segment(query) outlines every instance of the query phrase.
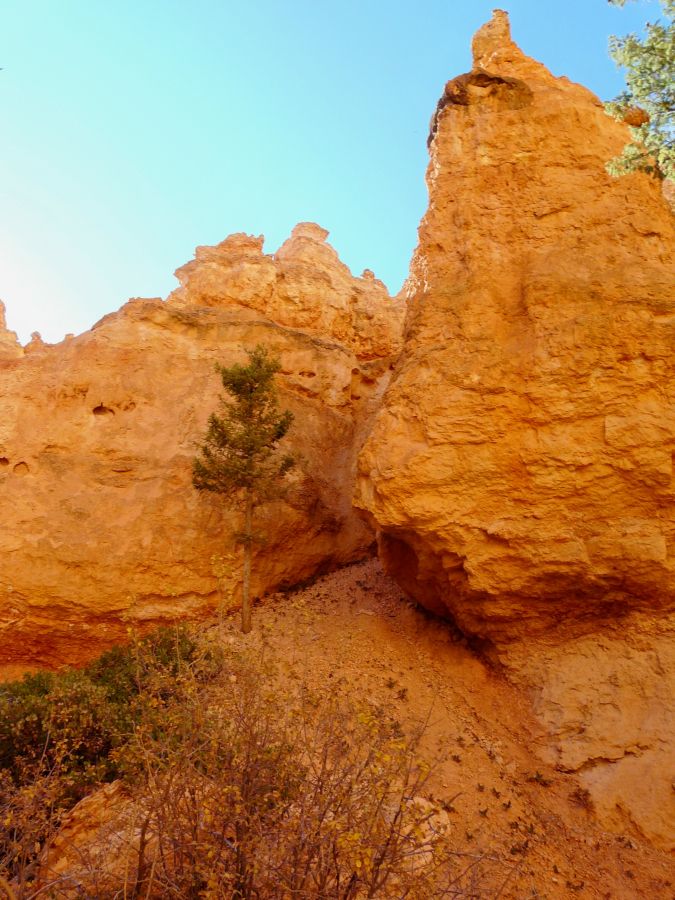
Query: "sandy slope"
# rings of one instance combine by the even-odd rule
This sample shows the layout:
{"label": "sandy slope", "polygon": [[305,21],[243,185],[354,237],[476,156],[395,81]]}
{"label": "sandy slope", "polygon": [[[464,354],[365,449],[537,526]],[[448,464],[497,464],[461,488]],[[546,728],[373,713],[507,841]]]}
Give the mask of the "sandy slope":
{"label": "sandy slope", "polygon": [[[557,771],[542,761],[545,737],[530,710],[528,697],[481,657],[452,626],[413,605],[384,573],[377,560],[367,560],[335,572],[302,589],[267,597],[254,611],[254,629],[248,636],[239,633],[237,611],[212,628],[217,639],[273,664],[282,699],[289,681],[308,684],[316,693],[342,691],[358,704],[374,702],[384,707],[409,733],[421,721],[427,723],[419,752],[432,764],[431,794],[446,805],[461,866],[466,872],[463,897],[521,900],[582,897],[606,900],[671,900],[675,895],[675,865],[671,857],[647,846],[637,834],[612,834],[598,826],[592,806],[577,777]],[[60,874],[73,871],[92,850],[106,853],[106,821],[119,821],[129,800],[120,784],[106,787],[75,807],[53,848],[48,865]]]}
{"label": "sandy slope", "polygon": [[593,809],[586,806],[578,779],[545,766],[537,754],[544,738],[529,709],[528,698],[479,658],[451,626],[421,611],[404,597],[397,585],[384,575],[376,559],[342,569],[293,594],[274,594],[255,610],[253,634],[245,637],[238,632],[236,617],[225,623],[226,640],[251,642],[273,656],[292,677],[303,677],[318,688],[340,681],[349,693],[382,702],[406,725],[428,716],[423,752],[435,763],[432,788],[436,796],[452,801],[458,851],[496,857],[489,886],[492,897],[501,889],[500,897],[667,898],[675,896],[675,866],[669,856],[646,847],[636,835],[607,833],[594,824]]}

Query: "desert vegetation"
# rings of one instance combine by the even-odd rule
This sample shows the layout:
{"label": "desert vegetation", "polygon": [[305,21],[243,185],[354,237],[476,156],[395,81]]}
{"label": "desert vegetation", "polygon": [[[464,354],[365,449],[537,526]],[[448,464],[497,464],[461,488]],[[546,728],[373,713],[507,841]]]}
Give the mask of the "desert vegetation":
{"label": "desert vegetation", "polygon": [[[661,178],[673,178],[675,174],[675,142],[674,131],[675,107],[675,0],[661,0],[662,19],[646,23],[644,37],[633,33],[623,37],[613,36],[610,40],[610,53],[616,64],[625,70],[626,89],[607,106],[608,112],[630,126],[632,141],[624,149],[621,155],[607,163],[609,173],[616,176],[638,171],[643,171]],[[624,6],[627,0],[609,0],[613,5]]]}
{"label": "desert vegetation", "polygon": [[[338,688],[319,692],[284,677],[262,658],[219,639],[219,629],[198,633],[182,628],[164,631],[109,652],[83,670],[34,675],[3,687],[0,699],[0,871],[8,896],[23,900],[36,897],[259,898],[329,898],[478,896],[482,870],[489,862],[480,854],[462,851],[451,838],[446,808],[428,793],[429,766],[418,755],[420,728],[408,733],[377,705],[354,701]],[[113,780],[120,788],[102,826],[81,846],[67,847],[58,831],[77,802]],[[65,871],[52,862],[71,856]]]}
{"label": "desert vegetation", "polygon": [[291,454],[279,454],[278,444],[285,436],[293,421],[293,414],[288,410],[280,411],[275,377],[281,368],[280,361],[272,356],[266,346],[258,345],[252,350],[248,350],[248,365],[235,364],[230,367],[215,366],[229,397],[220,397],[220,415],[214,412],[210,416],[206,433],[193,464],[193,486],[198,490],[218,494],[227,503],[243,514],[243,529],[236,534],[236,541],[243,546],[241,627],[244,634],[251,630],[251,606],[250,591],[252,544],[261,538],[254,529],[253,517],[256,508],[283,495],[285,477],[296,462]]}

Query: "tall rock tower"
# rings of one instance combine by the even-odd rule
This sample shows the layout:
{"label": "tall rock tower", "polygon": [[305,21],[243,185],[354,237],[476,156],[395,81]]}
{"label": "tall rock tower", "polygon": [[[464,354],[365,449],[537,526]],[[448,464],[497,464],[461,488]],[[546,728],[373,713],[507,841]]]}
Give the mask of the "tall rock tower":
{"label": "tall rock tower", "polygon": [[524,685],[547,735],[544,751],[561,771],[578,772],[605,827],[641,836],[664,848],[672,846],[675,822],[671,788],[675,662],[672,609],[675,604],[675,287],[673,217],[657,182],[640,173],[614,181],[604,167],[629,139],[627,128],[609,118],[595,95],[525,56],[512,41],[507,15],[499,11],[475,36],[473,70],[447,83],[430,128],[429,207],[421,225],[408,285],[409,306],[403,352],[360,460],[356,501],[378,527],[380,552],[386,567],[419,602],[486,642],[512,678]]}
{"label": "tall rock tower", "polygon": [[513,44],[506,13],[498,11],[473,39],[474,69],[446,84],[430,129],[429,208],[422,222],[408,284],[409,308],[404,354],[361,458],[357,502],[378,524],[385,563],[414,597],[434,611],[451,614],[465,630],[497,642],[548,628],[555,623],[675,604],[675,515],[673,465],[675,445],[675,301],[673,289],[673,218],[657,182],[640,173],[615,181],[604,167],[627,141],[627,128],[609,118],[592,92],[552,74]]}

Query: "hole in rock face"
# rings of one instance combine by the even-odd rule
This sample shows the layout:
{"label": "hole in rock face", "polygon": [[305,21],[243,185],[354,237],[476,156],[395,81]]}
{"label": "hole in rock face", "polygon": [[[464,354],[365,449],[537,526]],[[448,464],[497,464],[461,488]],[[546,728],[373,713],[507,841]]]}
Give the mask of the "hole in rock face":
{"label": "hole in rock face", "polygon": [[102,404],[100,404],[92,410],[93,415],[98,416],[115,416],[114,410],[107,407]]}
{"label": "hole in rock face", "polygon": [[20,476],[23,476],[29,473],[29,466],[24,462],[22,461],[14,465],[13,470],[14,473]]}
{"label": "hole in rock face", "polygon": [[9,459],[6,457],[2,456],[1,458],[0,456],[0,468],[8,467],[9,463]]}
{"label": "hole in rock face", "polygon": [[312,378],[316,377],[316,373],[312,371],[300,371],[300,376],[308,378]]}
{"label": "hole in rock face", "polygon": [[388,573],[403,586],[407,593],[417,599],[416,583],[419,571],[419,562],[416,554],[412,547],[405,541],[386,532],[382,532],[380,539],[380,554]]}

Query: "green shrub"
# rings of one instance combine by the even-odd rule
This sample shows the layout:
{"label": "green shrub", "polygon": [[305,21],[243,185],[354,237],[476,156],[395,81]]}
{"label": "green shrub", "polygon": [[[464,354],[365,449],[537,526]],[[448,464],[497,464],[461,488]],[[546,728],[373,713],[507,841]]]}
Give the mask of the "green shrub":
{"label": "green shrub", "polygon": [[57,672],[43,672],[25,676],[21,681],[5,684],[0,689],[0,768],[16,773],[30,763],[46,769],[53,767],[56,756],[67,770],[84,772],[92,766],[99,767],[103,777],[113,777],[116,773],[109,763],[111,749],[126,741],[143,714],[143,694],[153,693],[153,685],[160,684],[167,697],[172,691],[172,681],[182,670],[195,665],[199,647],[186,628],[164,628],[128,646],[112,648],[82,670],[67,669]]}
{"label": "green shrub", "polygon": [[0,685],[0,877],[23,878],[32,871],[49,835],[55,832],[64,813],[93,788],[133,769],[131,756],[124,749],[140,727],[150,728],[158,738],[166,727],[162,722],[162,713],[179,703],[179,684],[186,678],[196,683],[203,683],[219,672],[218,654],[210,649],[203,650],[185,627],[161,629],[127,646],[114,647],[81,670],[70,669],[26,675],[22,680]]}

